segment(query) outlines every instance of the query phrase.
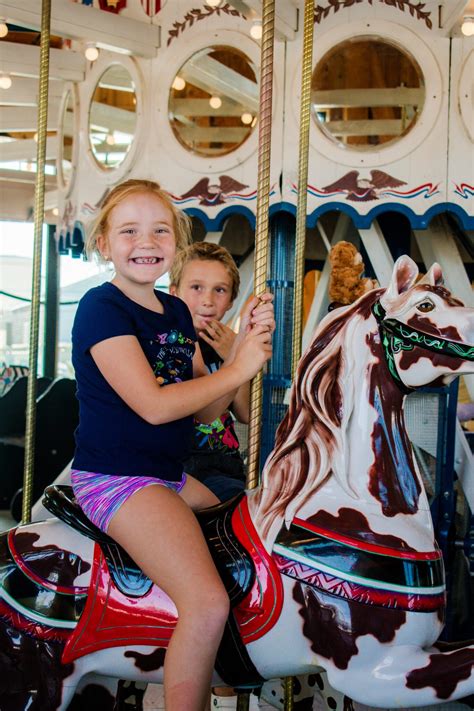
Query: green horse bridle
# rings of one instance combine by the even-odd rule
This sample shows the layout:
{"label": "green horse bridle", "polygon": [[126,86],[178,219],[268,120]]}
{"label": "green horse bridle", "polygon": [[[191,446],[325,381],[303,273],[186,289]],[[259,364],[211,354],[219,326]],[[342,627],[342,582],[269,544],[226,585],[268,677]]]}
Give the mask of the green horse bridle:
{"label": "green horse bridle", "polygon": [[403,351],[411,351],[416,347],[439,354],[474,362],[474,346],[466,345],[426,333],[415,329],[395,319],[386,318],[386,313],[379,300],[372,305],[372,311],[378,323],[384,355],[391,375],[397,384],[404,390],[410,390],[402,381],[398,373],[395,362],[395,355]]}

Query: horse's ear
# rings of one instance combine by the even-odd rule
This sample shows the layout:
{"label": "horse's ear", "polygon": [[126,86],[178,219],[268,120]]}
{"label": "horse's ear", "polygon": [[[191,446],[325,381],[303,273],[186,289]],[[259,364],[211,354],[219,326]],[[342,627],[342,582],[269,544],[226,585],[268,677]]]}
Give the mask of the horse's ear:
{"label": "horse's ear", "polygon": [[420,280],[420,284],[429,284],[433,286],[439,286],[444,284],[444,280],[441,266],[435,262],[431,267],[424,277]]}
{"label": "horse's ear", "polygon": [[397,259],[396,263],[395,263],[390,284],[385,295],[389,298],[395,298],[400,294],[406,291],[414,284],[418,274],[418,268],[415,262],[407,255],[403,255]]}

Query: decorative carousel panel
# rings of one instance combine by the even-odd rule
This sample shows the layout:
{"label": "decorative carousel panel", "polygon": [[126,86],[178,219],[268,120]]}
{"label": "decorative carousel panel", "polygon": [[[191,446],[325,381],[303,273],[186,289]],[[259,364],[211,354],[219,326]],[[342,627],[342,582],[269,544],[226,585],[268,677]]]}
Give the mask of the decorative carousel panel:
{"label": "decorative carousel panel", "polygon": [[452,82],[450,96],[450,127],[448,163],[448,200],[465,228],[470,230],[474,229],[474,37],[462,39],[456,38],[452,39]]}
{"label": "decorative carousel panel", "polygon": [[[228,4],[215,9],[205,5],[198,8],[193,3],[175,3],[171,9],[167,4],[160,14],[162,43],[157,59],[152,62],[151,122],[157,153],[152,166],[149,155],[149,173],[172,192],[176,204],[203,221],[207,229],[219,230],[228,213],[242,213],[253,223],[256,205],[260,60],[260,45],[250,35],[252,22]],[[272,177],[272,202],[279,202],[279,167],[281,159],[283,113],[281,99],[284,45],[277,42],[275,48],[275,73],[273,110]]]}
{"label": "decorative carousel panel", "polygon": [[[310,138],[308,190],[308,212],[316,220],[318,215],[329,210],[340,209],[351,215],[358,227],[367,227],[375,215],[384,209],[397,209],[419,224],[430,209],[446,201],[447,103],[449,75],[449,40],[429,33],[425,22],[415,25],[417,32],[380,18],[381,14],[390,15],[388,7],[373,20],[360,19],[360,13],[341,13],[326,26],[323,16],[315,27]],[[299,107],[299,92],[288,92],[286,97],[284,201],[296,204]],[[300,87],[301,47],[294,42],[287,66],[287,83]]]}

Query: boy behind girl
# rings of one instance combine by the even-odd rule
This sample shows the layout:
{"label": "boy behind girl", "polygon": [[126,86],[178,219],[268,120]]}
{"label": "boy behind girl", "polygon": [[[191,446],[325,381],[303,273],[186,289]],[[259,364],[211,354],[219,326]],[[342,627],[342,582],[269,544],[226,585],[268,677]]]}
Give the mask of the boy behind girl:
{"label": "boy behind girl", "polygon": [[[225,248],[211,243],[197,242],[177,254],[170,271],[170,293],[179,297],[185,302],[190,310],[205,365],[210,373],[218,370],[228,355],[236,335],[232,330],[220,321],[232,306],[240,285],[240,275],[232,256]],[[233,414],[239,422],[248,423],[249,413],[249,382],[239,388],[229,409],[210,424],[201,423],[195,419],[194,440],[191,457],[185,464],[185,470],[207,486],[223,502],[241,492],[245,486],[245,477],[243,461],[239,449],[239,444],[235,431]]]}

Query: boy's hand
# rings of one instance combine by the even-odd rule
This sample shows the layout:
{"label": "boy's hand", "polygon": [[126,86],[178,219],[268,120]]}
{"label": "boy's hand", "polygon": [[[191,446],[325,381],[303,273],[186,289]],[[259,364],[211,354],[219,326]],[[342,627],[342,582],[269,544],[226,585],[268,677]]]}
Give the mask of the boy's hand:
{"label": "boy's hand", "polygon": [[273,294],[266,292],[260,297],[253,297],[246,306],[242,314],[239,335],[247,333],[253,327],[257,325],[266,327],[269,332],[273,333],[275,329],[275,325],[273,301]]}
{"label": "boy's hand", "polygon": [[229,356],[237,334],[230,328],[219,321],[215,320],[209,323],[204,330],[199,331],[198,335],[215,350],[218,355],[224,360]]}

